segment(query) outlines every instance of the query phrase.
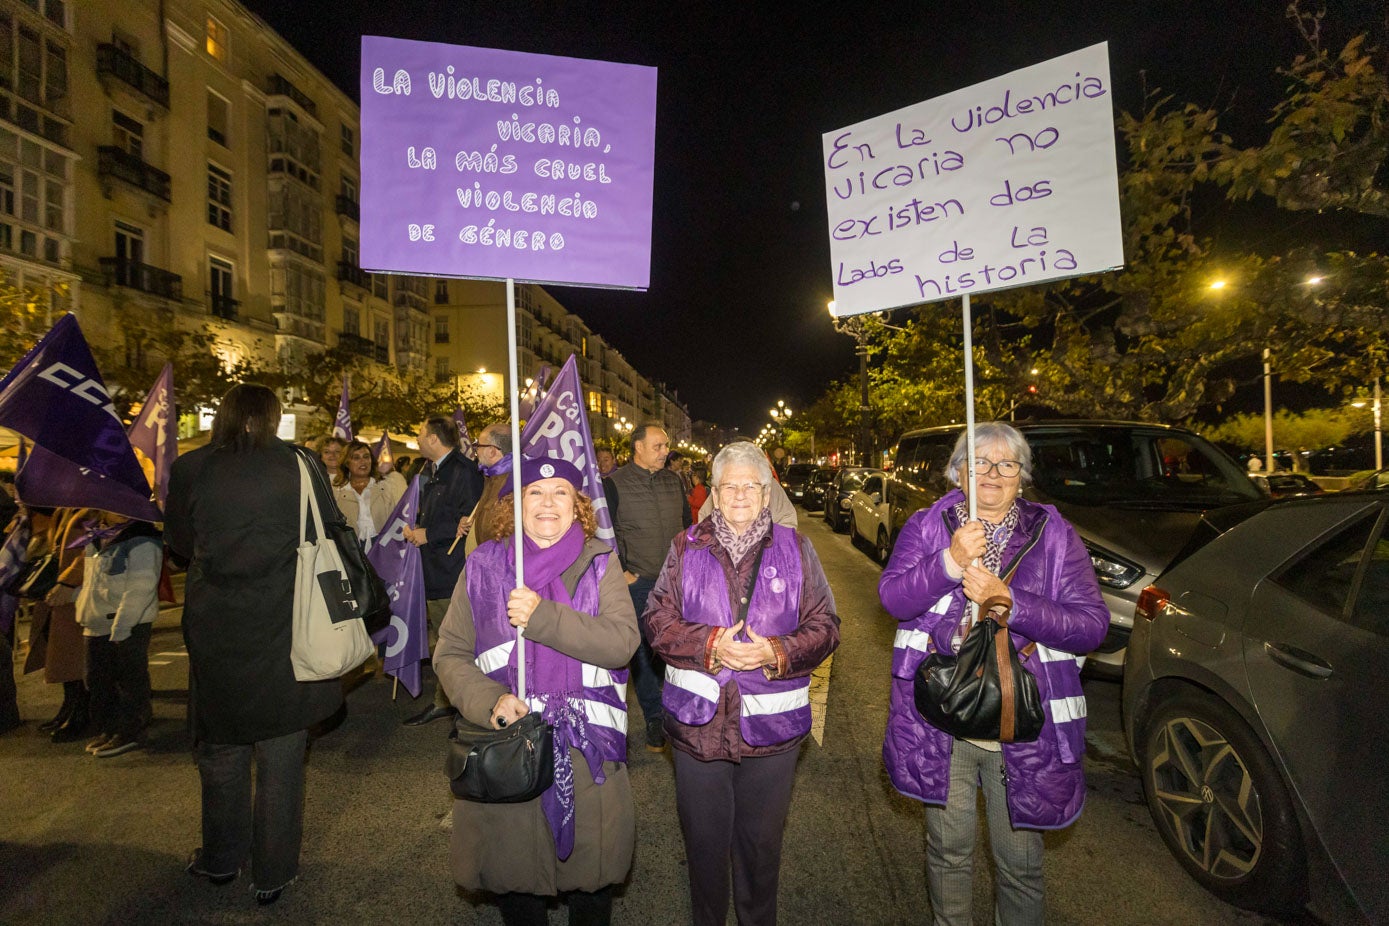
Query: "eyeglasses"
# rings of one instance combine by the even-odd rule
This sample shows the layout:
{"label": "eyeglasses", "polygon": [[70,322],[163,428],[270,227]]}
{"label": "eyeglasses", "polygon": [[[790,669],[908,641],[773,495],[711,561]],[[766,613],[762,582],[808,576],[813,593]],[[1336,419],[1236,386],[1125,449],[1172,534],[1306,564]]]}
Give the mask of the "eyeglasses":
{"label": "eyeglasses", "polygon": [[732,497],[737,497],[743,495],[755,495],[760,493],[765,487],[759,483],[737,484],[730,483],[728,484],[721,484],[716,487],[720,494]]}
{"label": "eyeglasses", "polygon": [[487,448],[500,450],[500,448],[496,445],[485,443],[475,443],[473,448],[478,449]]}
{"label": "eyeglasses", "polygon": [[1020,474],[1022,466],[1020,462],[1012,460],[1003,460],[994,462],[978,457],[974,462],[974,471],[977,475],[986,476],[995,470],[1001,478],[1014,478]]}

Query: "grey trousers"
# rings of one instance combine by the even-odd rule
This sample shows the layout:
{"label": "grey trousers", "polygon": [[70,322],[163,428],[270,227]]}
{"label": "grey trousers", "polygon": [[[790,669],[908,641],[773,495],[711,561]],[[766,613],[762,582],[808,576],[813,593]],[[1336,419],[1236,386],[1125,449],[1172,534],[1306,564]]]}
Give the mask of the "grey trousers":
{"label": "grey trousers", "polygon": [[[203,869],[214,874],[238,872],[249,853],[254,888],[267,891],[282,887],[297,877],[302,836],[307,731],[299,731],[253,744],[216,744],[204,742],[195,745],[195,758],[200,772],[202,792]],[[255,765],[254,798],[252,783],[252,759]]]}
{"label": "grey trousers", "polygon": [[[449,598],[426,600],[428,637],[428,646],[431,657],[437,643],[438,631],[446,613],[450,602]],[[436,676],[433,703],[435,707],[447,708],[451,706],[444,688],[438,681]]]}
{"label": "grey trousers", "polygon": [[790,804],[798,749],[766,757],[744,758],[738,763],[722,760],[704,761],[674,749],[677,807],[686,846],[694,926],[724,926],[728,910],[731,863],[734,908],[739,926],[775,926],[777,915],[777,898],[783,834]]}
{"label": "grey trousers", "polygon": [[972,922],[974,852],[977,830],[976,808],[978,788],[984,792],[990,844],[996,868],[995,917],[996,926],[1041,926],[1045,918],[1041,832],[1012,828],[1007,805],[1002,755],[958,739],[953,744],[947,805],[926,804],[927,854],[927,879],[935,926],[969,926]]}

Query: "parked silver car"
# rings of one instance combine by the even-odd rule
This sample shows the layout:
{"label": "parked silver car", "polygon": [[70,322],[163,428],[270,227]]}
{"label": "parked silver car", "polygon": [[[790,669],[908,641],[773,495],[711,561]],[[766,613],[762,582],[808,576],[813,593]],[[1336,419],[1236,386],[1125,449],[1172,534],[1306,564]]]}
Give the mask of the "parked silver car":
{"label": "parked silver car", "polygon": [[1382,491],[1267,502],[1208,513],[1178,561],[1140,594],[1125,670],[1123,700],[1126,729],[1156,827],[1179,862],[1204,886],[1230,903],[1263,912],[1284,913],[1306,906],[1324,924],[1389,923],[1389,713],[1389,498]]}

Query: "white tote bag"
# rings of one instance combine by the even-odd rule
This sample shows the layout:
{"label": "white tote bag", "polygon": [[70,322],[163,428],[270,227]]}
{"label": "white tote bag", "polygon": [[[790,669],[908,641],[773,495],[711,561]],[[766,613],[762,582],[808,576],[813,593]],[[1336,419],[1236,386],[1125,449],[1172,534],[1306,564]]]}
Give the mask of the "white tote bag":
{"label": "white tote bag", "polygon": [[[325,535],[321,512],[310,474],[302,457],[296,454],[300,475],[300,528],[293,614],[291,660],[297,681],[315,681],[338,678],[360,665],[375,651],[362,619],[356,616],[350,587],[335,543]],[[314,528],[314,541],[307,540],[306,530],[310,513]]]}

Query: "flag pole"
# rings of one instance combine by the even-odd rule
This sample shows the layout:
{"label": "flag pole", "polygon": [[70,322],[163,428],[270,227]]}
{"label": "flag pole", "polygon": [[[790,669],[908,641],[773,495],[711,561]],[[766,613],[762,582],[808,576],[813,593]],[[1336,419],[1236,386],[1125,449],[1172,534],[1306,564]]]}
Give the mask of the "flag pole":
{"label": "flag pole", "polygon": [[[513,533],[516,579],[517,589],[524,587],[521,490],[521,447],[519,417],[519,390],[515,293],[515,280],[509,276],[506,281],[508,346],[510,415],[512,458]],[[518,697],[525,702],[526,677],[523,628],[517,627],[516,654],[518,677]]]}
{"label": "flag pole", "polygon": [[[972,521],[977,519],[977,475],[974,463],[976,457],[975,436],[974,366],[972,352],[972,319],[969,293],[964,293],[962,297],[964,367],[965,381],[966,429],[966,463],[969,486],[967,502],[968,508],[968,517]],[[978,603],[969,602],[971,624],[978,616]]]}

